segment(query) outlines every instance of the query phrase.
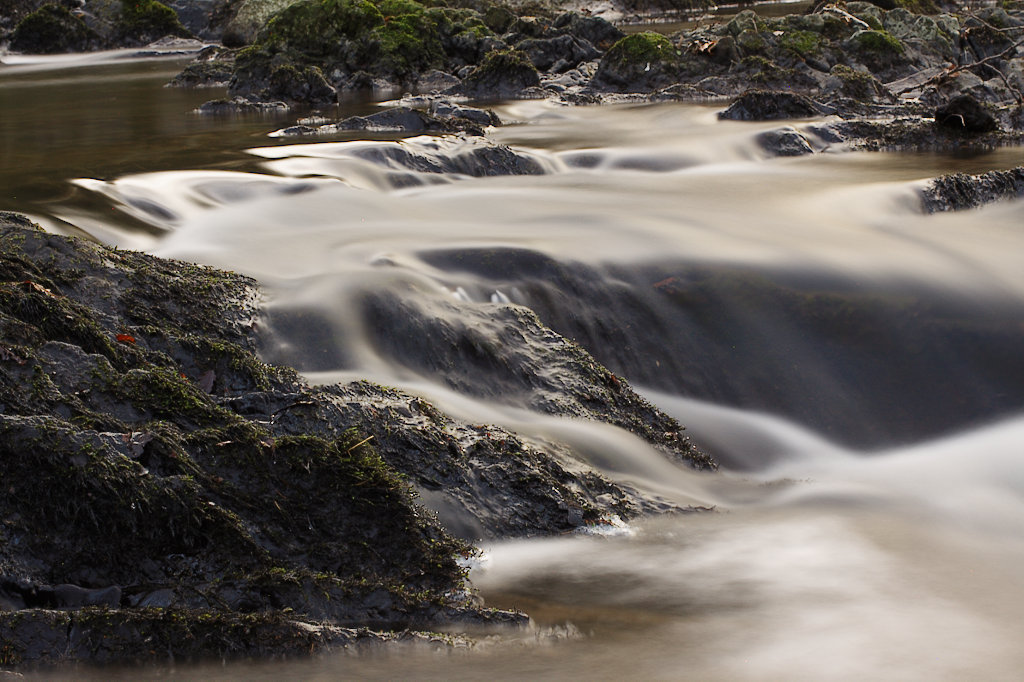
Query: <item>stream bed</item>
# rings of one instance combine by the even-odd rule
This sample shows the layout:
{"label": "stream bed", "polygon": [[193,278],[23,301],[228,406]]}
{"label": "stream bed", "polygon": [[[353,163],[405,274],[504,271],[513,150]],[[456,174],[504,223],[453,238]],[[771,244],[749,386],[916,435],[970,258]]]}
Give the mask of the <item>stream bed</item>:
{"label": "stream bed", "polygon": [[[489,605],[530,612],[537,627],[525,633],[490,635],[474,648],[167,671],[165,675],[219,679],[451,679],[936,680],[1019,679],[1024,597],[1024,243],[1024,200],[965,212],[924,215],[918,192],[933,176],[1024,166],[1024,149],[1008,148],[973,154],[847,153],[835,150],[797,158],[771,158],[756,137],[780,124],[718,121],[721,105],[661,104],[569,108],[538,101],[504,103],[494,109],[505,123],[485,139],[356,134],[290,140],[266,136],[297,116],[206,118],[191,110],[222,92],[164,89],[181,60],[110,57],[87,64],[32,62],[0,65],[0,209],[23,211],[50,229],[249,274],[266,292],[266,359],[292,365],[319,384],[365,378],[421,394],[455,417],[572,443],[607,475],[682,504],[715,507],[714,512],[648,520],[603,534],[488,543],[470,579]],[[538,415],[512,396],[488,395],[486,371],[467,392],[393,338],[365,302],[382,291],[440,319],[485,316],[498,305],[526,305],[687,427],[689,435],[723,464],[717,475],[682,470],[616,429]],[[489,176],[472,155],[498,143],[532,162],[533,174]],[[326,116],[366,112],[376,105],[354,100]],[[433,172],[454,158],[464,173]]]}

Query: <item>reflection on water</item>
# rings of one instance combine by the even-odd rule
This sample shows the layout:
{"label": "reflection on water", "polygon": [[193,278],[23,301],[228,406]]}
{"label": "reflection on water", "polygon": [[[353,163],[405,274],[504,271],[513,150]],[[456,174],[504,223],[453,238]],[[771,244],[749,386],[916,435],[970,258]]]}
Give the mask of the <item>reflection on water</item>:
{"label": "reflection on water", "polygon": [[[756,134],[774,125],[717,122],[714,107],[680,106],[561,108],[536,102],[508,104],[498,113],[516,124],[494,130],[489,138],[528,153],[545,172],[541,175],[481,178],[396,167],[394,149],[435,159],[473,151],[483,144],[468,138],[290,145],[263,137],[281,121],[199,119],[184,112],[212,94],[157,89],[165,64],[118,67],[125,78],[107,83],[100,68],[64,84],[0,79],[0,96],[34,100],[0,125],[7,165],[0,205],[64,219],[97,238],[254,274],[264,283],[278,354],[299,366],[316,356],[317,382],[367,376],[427,395],[466,420],[502,423],[524,434],[567,442],[609,474],[678,501],[717,505],[717,512],[642,522],[630,536],[557,538],[495,545],[473,581],[491,605],[528,609],[537,630],[483,639],[473,650],[429,651],[170,672],[170,678],[441,679],[520,678],[792,680],[1015,679],[1021,669],[1024,472],[1021,461],[1024,426],[1012,397],[988,409],[1006,378],[978,370],[1016,363],[1024,300],[1024,201],[1006,202],[977,212],[922,216],[914,192],[925,179],[950,170],[978,171],[1024,164],[1020,148],[966,158],[932,154],[825,154],[799,159],[770,159],[756,142]],[[621,358],[615,338],[643,341],[634,365],[671,378],[672,357],[686,343],[665,310],[693,317],[694,329],[726,319],[775,333],[791,361],[771,365],[765,384],[795,383],[790,394],[857,421],[888,398],[843,363],[852,358],[881,375],[897,371],[895,356],[934,380],[936,401],[1001,422],[896,449],[891,443],[867,453],[839,445],[782,416],[798,412],[784,398],[771,405],[774,415],[696,399],[682,390],[690,376],[646,394],[718,454],[729,471],[713,477],[677,469],[617,429],[532,415],[518,405],[454,395],[441,375],[424,376],[373,346],[357,312],[362,294],[385,289],[422,301],[445,300],[447,314],[480,315],[505,302],[535,305],[591,328],[595,354]],[[822,339],[804,317],[788,328],[774,318],[782,299],[702,308],[701,290],[670,280],[676,308],[657,308],[657,293],[641,276],[652,263],[765,272],[779,282],[826,281],[844,292],[871,293],[890,303],[920,297],[968,321],[964,338],[983,344],[998,332],[1014,352],[985,364],[948,356],[936,367],[886,328],[857,338]],[[76,87],[130,100],[116,114],[62,112],[57,103]],[[724,343],[721,363],[694,369],[743,391],[768,361],[740,365]],[[291,310],[320,317],[335,335],[317,338],[273,324]],[[808,356],[826,341],[850,353],[829,366]],[[888,386],[905,403],[919,386]],[[816,314],[856,317],[856,309],[816,309]],[[961,328],[936,324],[937,336]]]}

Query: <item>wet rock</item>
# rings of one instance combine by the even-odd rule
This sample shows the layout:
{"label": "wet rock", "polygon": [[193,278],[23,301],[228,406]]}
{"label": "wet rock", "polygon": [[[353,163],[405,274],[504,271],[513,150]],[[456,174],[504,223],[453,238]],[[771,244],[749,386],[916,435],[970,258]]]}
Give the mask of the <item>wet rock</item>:
{"label": "wet rock", "polygon": [[299,657],[331,652],[367,653],[392,644],[405,647],[444,648],[466,642],[455,636],[448,645],[438,638],[420,633],[384,633],[306,622],[272,613],[234,614],[211,610],[161,609],[131,610],[84,610],[70,613],[35,609],[0,617],[0,639],[5,642],[7,659],[28,666],[55,666],[74,661],[89,661],[95,664],[176,664],[213,660]]}
{"label": "wet rock", "polygon": [[[417,176],[421,174],[434,174],[452,177],[465,176],[477,177],[511,175],[536,175],[545,173],[545,165],[537,158],[526,153],[514,151],[506,146],[498,145],[476,137],[433,137],[421,136],[397,142],[387,141],[364,143],[348,151],[351,157],[376,166],[386,172],[395,187],[407,187],[431,181]],[[290,358],[288,362],[302,361],[298,358]],[[329,130],[337,131],[330,126],[323,126]]]}
{"label": "wet rock", "polygon": [[467,131],[482,136],[483,131],[479,124],[466,117],[456,115],[457,107],[452,104],[442,108],[446,115],[440,116],[407,107],[395,107],[363,117],[351,117],[336,124],[337,130],[364,130],[406,132],[452,132]]}
{"label": "wet rock", "polygon": [[[554,442],[536,442],[499,427],[467,424],[447,417],[421,398],[367,382],[320,388],[317,403],[299,402],[284,407],[277,418],[288,428],[329,437],[341,424],[354,424],[371,436],[382,457],[416,486],[421,502],[436,513],[446,528],[465,539],[521,537],[572,532],[614,515],[629,520],[642,514],[675,513],[688,511],[664,500],[642,495],[628,485],[611,481],[587,468],[571,448]],[[581,510],[580,516],[571,520],[564,511],[569,504]]]}
{"label": "wet rock", "polygon": [[209,46],[200,51],[193,62],[189,64],[169,82],[168,86],[193,88],[204,87],[225,87],[230,81],[234,67],[234,51],[228,50],[215,46]]}
{"label": "wet rock", "polygon": [[726,109],[718,114],[720,119],[746,121],[773,120],[797,118],[809,118],[822,115],[823,108],[805,96],[790,92],[750,91],[743,94]]}
{"label": "wet rock", "polygon": [[922,192],[923,209],[929,213],[970,209],[1002,200],[1024,197],[1024,167],[1018,167],[1007,171],[994,171],[978,175],[970,175],[961,173],[943,176],[935,179]]}
{"label": "wet rock", "polygon": [[420,75],[416,82],[416,90],[421,93],[440,92],[454,88],[461,82],[457,77],[449,73],[435,69]]}
{"label": "wet rock", "polygon": [[806,137],[793,128],[788,127],[779,130],[767,131],[758,135],[757,140],[759,145],[772,156],[800,156],[814,153],[814,149]]}
{"label": "wet rock", "polygon": [[274,101],[268,102],[237,96],[230,99],[221,99],[208,101],[201,105],[196,111],[201,114],[218,115],[241,114],[272,114],[285,112],[290,109],[289,105],[280,101]]}
{"label": "wet rock", "polygon": [[354,116],[335,123],[313,126],[303,124],[282,129],[269,134],[273,137],[281,137],[311,135],[332,135],[346,131],[362,131],[416,133],[463,133],[479,136],[484,135],[484,127],[497,122],[497,117],[487,111],[453,104],[445,100],[431,100],[429,112],[405,106],[395,106],[367,116]]}
{"label": "wet rock", "polygon": [[998,129],[999,125],[996,119],[990,111],[973,97],[969,95],[962,95],[953,99],[946,104],[936,109],[934,116],[936,126],[947,130],[965,134],[987,133]]}
{"label": "wet rock", "polygon": [[[582,348],[545,328],[529,309],[511,305],[462,306],[453,301],[414,302],[391,295],[380,294],[367,297],[364,313],[370,333],[383,352],[412,369],[441,377],[447,384],[459,392],[544,413],[603,421],[625,429],[652,443],[673,452],[676,459],[687,461],[699,469],[713,464],[689,442],[679,437],[681,426],[635,394],[624,379],[615,376],[596,363]],[[531,367],[545,367],[545,372],[531,372]],[[489,376],[487,383],[478,381],[480,376]]]}
{"label": "wet rock", "polygon": [[439,118],[453,120],[463,119],[480,126],[492,126],[502,125],[499,117],[492,111],[453,103],[447,100],[433,100],[429,106],[429,113]]}

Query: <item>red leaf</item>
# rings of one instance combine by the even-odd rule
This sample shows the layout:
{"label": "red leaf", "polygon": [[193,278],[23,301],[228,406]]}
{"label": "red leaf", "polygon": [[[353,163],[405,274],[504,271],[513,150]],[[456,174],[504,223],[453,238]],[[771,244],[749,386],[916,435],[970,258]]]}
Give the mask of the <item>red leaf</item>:
{"label": "red leaf", "polygon": [[133,336],[126,334],[117,334],[116,339],[117,341],[129,344],[135,344],[137,340]]}

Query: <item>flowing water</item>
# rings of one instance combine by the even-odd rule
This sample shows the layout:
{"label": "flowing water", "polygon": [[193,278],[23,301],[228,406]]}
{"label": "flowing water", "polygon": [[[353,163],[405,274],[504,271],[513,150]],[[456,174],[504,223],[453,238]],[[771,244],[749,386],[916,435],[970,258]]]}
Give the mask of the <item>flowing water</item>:
{"label": "flowing water", "polygon": [[[1024,247],[1024,200],[969,212],[925,216],[916,193],[927,179],[948,172],[999,169],[1024,164],[1024,149],[1003,149],[977,155],[824,153],[805,158],[768,158],[756,136],[776,125],[717,121],[717,107],[675,104],[566,108],[535,101],[497,107],[506,124],[488,135],[532,160],[536,174],[493,177],[471,156],[485,144],[475,139],[352,135],[295,142],[265,135],[295,119],[205,118],[188,112],[219,93],[163,90],[174,61],[114,61],[75,69],[0,66],[3,208],[26,211],[51,229],[243,272],[259,279],[266,291],[268,358],[293,364],[318,383],[364,377],[424,394],[456,416],[572,443],[607,474],[688,504],[715,505],[717,512],[642,522],[613,536],[552,538],[494,544],[471,579],[490,605],[526,609],[538,623],[536,631],[485,638],[477,648],[442,654],[412,649],[399,655],[177,671],[184,676],[261,679],[289,677],[775,680],[1020,679],[1024,597]],[[725,466],[714,476],[678,469],[616,429],[532,415],[512,398],[467,398],[412,358],[387,350],[380,321],[367,319],[365,300],[383,290],[436,315],[481,319],[508,302],[529,306],[683,423]],[[455,165],[462,173],[426,172],[431,165]]]}

